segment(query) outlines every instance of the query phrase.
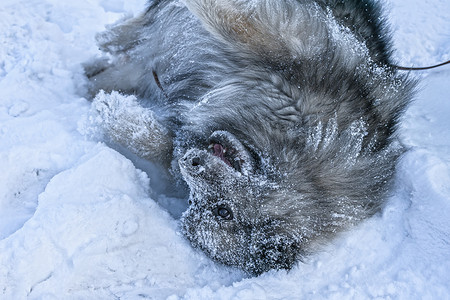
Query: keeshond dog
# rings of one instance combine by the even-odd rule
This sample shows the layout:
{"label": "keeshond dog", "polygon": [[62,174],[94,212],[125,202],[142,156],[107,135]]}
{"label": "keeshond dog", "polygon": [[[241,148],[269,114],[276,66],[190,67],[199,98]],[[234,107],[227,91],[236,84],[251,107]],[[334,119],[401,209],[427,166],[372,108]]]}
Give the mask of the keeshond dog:
{"label": "keeshond dog", "polygon": [[380,211],[387,196],[397,161],[404,151],[396,133],[400,117],[411,99],[415,83],[392,67],[392,46],[379,3],[368,0],[152,0],[142,15],[112,26],[98,37],[99,46],[108,56],[86,65],[86,73],[90,80],[90,90],[93,95],[102,90],[93,101],[105,129],[113,140],[129,148],[142,157],[163,164],[186,182],[190,191],[188,208],[181,218],[182,231],[190,242],[218,262],[240,268],[254,275],[273,269],[290,269],[293,265],[339,232]]}

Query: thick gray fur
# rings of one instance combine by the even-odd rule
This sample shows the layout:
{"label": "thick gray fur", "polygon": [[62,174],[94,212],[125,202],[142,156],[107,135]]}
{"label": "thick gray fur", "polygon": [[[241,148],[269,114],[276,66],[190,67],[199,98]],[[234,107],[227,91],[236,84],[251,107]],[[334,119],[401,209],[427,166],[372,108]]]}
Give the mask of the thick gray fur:
{"label": "thick gray fur", "polygon": [[[93,96],[99,89],[137,95],[142,106],[155,112],[153,121],[133,123],[134,118],[120,115],[122,125],[108,128],[111,137],[135,151],[171,167],[175,175],[180,174],[190,188],[190,205],[182,218],[182,230],[191,243],[219,262],[241,268],[255,275],[271,269],[289,269],[303,256],[340,231],[378,212],[385,202],[398,158],[405,151],[395,136],[399,120],[411,98],[416,84],[390,67],[391,57],[390,41],[378,2],[366,0],[184,0],[154,0],[142,15],[114,26],[98,36],[101,49],[110,55],[111,61],[99,60],[86,66]],[[151,124],[144,139],[134,140],[131,132],[117,127],[133,128],[141,124]],[[208,149],[209,144],[236,152],[226,159],[220,158],[219,151]],[[112,115],[106,109],[101,114]]]}

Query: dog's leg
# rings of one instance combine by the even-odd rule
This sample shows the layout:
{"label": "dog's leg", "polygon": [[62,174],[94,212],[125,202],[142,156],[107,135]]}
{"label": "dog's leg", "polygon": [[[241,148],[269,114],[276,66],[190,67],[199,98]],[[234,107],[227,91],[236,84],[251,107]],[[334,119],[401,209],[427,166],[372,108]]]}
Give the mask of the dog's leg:
{"label": "dog's leg", "polygon": [[83,64],[86,76],[89,80],[87,97],[92,98],[101,90],[108,92],[117,91],[127,94],[139,94],[140,82],[141,78],[146,72],[144,64],[140,61],[135,59],[131,53],[143,38],[139,36],[146,23],[145,13],[138,17],[128,19],[117,25],[111,26],[104,32],[97,34],[96,38],[100,49],[104,53],[109,55],[98,58],[93,58]]}
{"label": "dog's leg", "polygon": [[162,123],[155,118],[153,111],[147,108],[140,106],[135,96],[124,96],[117,92],[108,94],[102,91],[94,98],[93,107],[99,114],[100,119],[98,123],[113,141],[129,149],[142,158],[156,162],[166,166],[170,165],[172,153],[172,134]]}

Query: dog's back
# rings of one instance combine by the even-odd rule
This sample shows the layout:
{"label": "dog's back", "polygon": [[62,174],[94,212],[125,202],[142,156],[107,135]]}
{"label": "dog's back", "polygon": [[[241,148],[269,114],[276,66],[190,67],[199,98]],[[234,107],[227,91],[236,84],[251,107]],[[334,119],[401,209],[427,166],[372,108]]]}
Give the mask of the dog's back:
{"label": "dog's back", "polygon": [[[185,100],[196,101],[225,78],[245,67],[246,62],[239,61],[232,49],[205,29],[201,21],[196,17],[178,0],[154,0],[143,15],[114,26],[96,37],[102,51],[112,54],[113,60],[108,65],[103,59],[90,66],[87,73],[92,83],[90,87],[93,96],[100,89],[107,91],[117,90],[129,94],[135,94],[146,100],[164,105]],[[315,3],[331,13],[342,25],[348,27],[362,43],[366,44],[374,61],[387,66],[391,61],[391,49],[389,36],[387,36],[384,23],[379,6],[368,0],[320,0],[316,1],[298,0],[301,6]],[[296,8],[290,17],[295,22]],[[297,19],[303,17],[299,12]]]}

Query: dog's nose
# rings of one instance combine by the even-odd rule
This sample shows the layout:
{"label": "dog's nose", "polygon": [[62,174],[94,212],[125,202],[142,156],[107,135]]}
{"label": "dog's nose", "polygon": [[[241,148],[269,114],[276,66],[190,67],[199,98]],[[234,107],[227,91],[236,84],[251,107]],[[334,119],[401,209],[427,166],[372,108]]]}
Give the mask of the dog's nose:
{"label": "dog's nose", "polygon": [[185,154],[186,155],[182,158],[183,164],[187,167],[194,167],[195,169],[200,166],[204,165],[204,159],[205,159],[202,154],[202,152],[196,151],[189,151],[189,152]]}
{"label": "dog's nose", "polygon": [[191,176],[198,177],[199,175],[208,171],[208,154],[206,151],[194,149],[187,151],[187,152],[179,161],[179,165],[182,171],[186,173],[182,176]]}

